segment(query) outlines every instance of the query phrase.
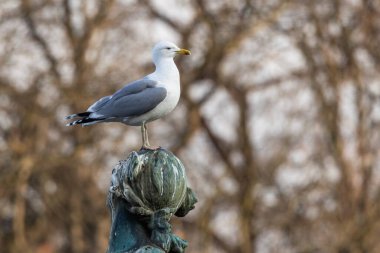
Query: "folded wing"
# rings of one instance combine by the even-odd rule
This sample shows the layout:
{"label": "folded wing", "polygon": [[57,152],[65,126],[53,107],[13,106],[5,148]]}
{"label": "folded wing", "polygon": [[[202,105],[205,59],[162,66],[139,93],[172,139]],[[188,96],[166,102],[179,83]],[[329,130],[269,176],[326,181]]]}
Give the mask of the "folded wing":
{"label": "folded wing", "polygon": [[165,88],[159,87],[148,87],[136,93],[120,95],[116,97],[113,97],[105,104],[94,113],[94,115],[90,115],[91,118],[96,117],[128,117],[141,115],[153,109],[161,102],[166,98],[167,92]]}
{"label": "folded wing", "polygon": [[70,115],[65,118],[69,119],[77,117],[82,119],[80,119],[70,123],[67,125],[86,124],[86,125],[105,121],[114,118],[126,118],[141,115],[153,109],[164,100],[167,94],[167,90],[162,87],[158,87],[156,81],[145,78],[131,83],[122,88],[112,95],[101,98],[88,108],[86,112]]}

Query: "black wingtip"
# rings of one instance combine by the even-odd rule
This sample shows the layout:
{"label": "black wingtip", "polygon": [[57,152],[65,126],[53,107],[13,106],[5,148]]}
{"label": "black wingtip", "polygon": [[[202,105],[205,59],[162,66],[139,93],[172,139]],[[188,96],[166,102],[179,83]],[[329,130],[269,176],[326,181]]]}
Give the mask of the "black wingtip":
{"label": "black wingtip", "polygon": [[81,119],[71,122],[65,125],[68,126],[79,125],[79,124],[83,126],[93,124],[101,121],[105,119],[103,118],[85,118]]}
{"label": "black wingtip", "polygon": [[66,116],[65,119],[67,120],[79,117],[87,117],[92,113],[90,112],[81,112],[83,113],[79,113]]}
{"label": "black wingtip", "polygon": [[79,123],[76,122],[78,121],[73,121],[75,122],[71,122],[67,124],[65,125],[67,126],[71,126],[79,124]]}

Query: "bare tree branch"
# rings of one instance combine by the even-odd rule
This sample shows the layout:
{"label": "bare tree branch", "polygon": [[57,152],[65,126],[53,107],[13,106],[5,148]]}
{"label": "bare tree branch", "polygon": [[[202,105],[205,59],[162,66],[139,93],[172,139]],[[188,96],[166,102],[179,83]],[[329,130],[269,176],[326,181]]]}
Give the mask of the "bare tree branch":
{"label": "bare tree branch", "polygon": [[46,59],[50,64],[50,68],[53,75],[56,79],[59,82],[61,78],[58,69],[58,63],[54,56],[49,48],[48,44],[37,31],[37,29],[32,17],[29,1],[30,0],[22,0],[21,10],[23,14],[24,21],[27,26],[28,27],[32,37],[36,43],[40,46],[44,54]]}

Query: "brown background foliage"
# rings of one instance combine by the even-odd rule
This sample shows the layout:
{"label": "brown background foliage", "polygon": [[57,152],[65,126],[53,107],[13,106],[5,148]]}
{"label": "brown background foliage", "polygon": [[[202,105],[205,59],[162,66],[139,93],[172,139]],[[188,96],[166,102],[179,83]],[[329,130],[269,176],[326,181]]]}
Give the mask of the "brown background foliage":
{"label": "brown background foliage", "polygon": [[380,174],[380,2],[376,0],[267,0],[210,1],[206,0],[154,1],[93,0],[89,1],[61,0],[1,0],[0,8],[0,252],[75,253],[106,252],[111,217],[104,205],[112,166],[140,145],[139,129],[118,124],[104,124],[86,128],[66,128],[63,119],[65,115],[83,110],[96,99],[114,92],[123,85],[153,70],[150,60],[150,47],[159,39],[173,40],[182,47],[192,49],[193,56],[176,59],[181,72],[182,92],[180,104],[171,115],[149,125],[153,144],[159,144],[172,150],[185,163],[189,180],[199,199],[196,209],[185,218],[172,220],[177,233],[191,242],[187,252],[240,252],[244,253],[289,252],[309,253],[326,252],[349,253],[380,252]]}

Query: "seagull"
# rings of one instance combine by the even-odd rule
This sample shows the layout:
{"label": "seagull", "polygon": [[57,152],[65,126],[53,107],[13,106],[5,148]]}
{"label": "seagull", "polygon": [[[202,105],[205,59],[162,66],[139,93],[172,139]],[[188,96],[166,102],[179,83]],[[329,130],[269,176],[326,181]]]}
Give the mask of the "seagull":
{"label": "seagull", "polygon": [[180,78],[178,69],[174,61],[174,57],[178,55],[191,55],[189,50],[180,48],[171,42],[166,41],[162,41],[154,45],[152,52],[152,57],[155,67],[155,71],[139,80],[133,81],[111,95],[103,97],[94,103],[84,112],[73,114],[65,117],[66,120],[77,119],[66,125],[67,126],[81,125],[86,126],[106,122],[118,122],[133,126],[141,126],[142,141],[143,141],[142,149],[146,149],[153,150],[158,149],[149,145],[148,134],[146,124],[154,120],[161,118],[171,112],[176,106],[179,100],[180,94]]}

